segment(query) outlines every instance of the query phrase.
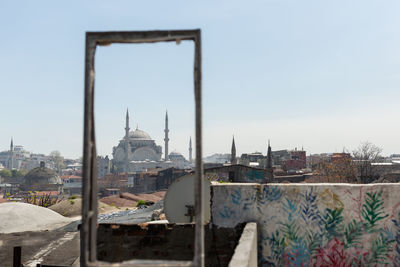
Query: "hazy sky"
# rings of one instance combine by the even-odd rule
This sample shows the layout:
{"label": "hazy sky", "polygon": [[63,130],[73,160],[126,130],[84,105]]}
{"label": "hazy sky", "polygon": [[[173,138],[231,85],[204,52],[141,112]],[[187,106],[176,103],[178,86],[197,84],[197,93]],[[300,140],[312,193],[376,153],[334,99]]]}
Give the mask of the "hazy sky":
{"label": "hazy sky", "polygon": [[[303,146],[308,153],[339,152],[345,147],[351,151],[362,141],[368,140],[383,148],[384,154],[400,153],[399,101],[400,97],[400,1],[386,1],[320,1],[277,0],[271,1],[116,1],[7,1],[0,1],[0,81],[1,85],[0,126],[0,151],[8,149],[11,136],[29,151],[45,153],[58,149],[65,157],[78,158],[82,151],[83,127],[84,47],[86,31],[174,29],[200,28],[202,32],[203,82],[204,154],[229,153],[234,133],[238,154],[257,151],[266,153],[267,140],[271,138],[272,150]],[[187,156],[189,137],[194,138],[193,44],[188,41],[180,44],[168,43],[152,45],[116,45],[98,48],[96,55],[96,131],[99,154],[110,155],[124,134],[126,107],[130,110],[132,131],[137,126],[150,134],[159,145],[163,145],[164,115],[168,108],[170,127],[170,151],[176,150]]]}

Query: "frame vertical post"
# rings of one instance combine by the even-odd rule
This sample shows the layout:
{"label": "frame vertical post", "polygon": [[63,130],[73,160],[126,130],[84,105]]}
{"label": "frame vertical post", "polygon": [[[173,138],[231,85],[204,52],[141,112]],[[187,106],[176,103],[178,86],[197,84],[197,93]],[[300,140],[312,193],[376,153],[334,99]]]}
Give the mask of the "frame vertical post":
{"label": "frame vertical post", "polygon": [[195,46],[194,79],[195,103],[195,115],[196,121],[195,120],[196,137],[196,173],[194,186],[195,204],[195,242],[194,265],[197,267],[204,267],[204,226],[203,187],[203,173],[202,150],[202,96],[201,83],[202,79],[201,74],[201,36],[199,31],[196,35]]}
{"label": "frame vertical post", "polygon": [[94,122],[94,59],[96,47],[96,43],[86,34],[85,74],[85,90],[84,127],[83,178],[82,191],[83,196],[82,213],[81,240],[81,266],[86,266],[87,261],[96,261],[97,210],[97,171],[95,135]]}

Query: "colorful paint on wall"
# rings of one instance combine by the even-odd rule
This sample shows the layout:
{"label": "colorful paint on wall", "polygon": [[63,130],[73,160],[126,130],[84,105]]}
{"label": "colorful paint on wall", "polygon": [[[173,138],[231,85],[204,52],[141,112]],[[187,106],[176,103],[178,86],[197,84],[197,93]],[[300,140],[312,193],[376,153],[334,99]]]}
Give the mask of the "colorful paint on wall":
{"label": "colorful paint on wall", "polygon": [[257,182],[261,180],[264,180],[264,172],[257,170],[249,170],[251,171],[246,171],[244,172],[244,176],[246,181],[250,181]]}
{"label": "colorful paint on wall", "polygon": [[284,185],[280,184],[265,185],[245,184],[223,184],[212,186],[213,193],[212,206],[213,223],[217,225],[232,227],[241,222],[257,221],[259,229],[259,266],[400,266],[400,196],[396,196],[400,186],[396,184],[378,185],[349,185],[341,184],[331,185],[315,184],[311,185],[301,184]]}

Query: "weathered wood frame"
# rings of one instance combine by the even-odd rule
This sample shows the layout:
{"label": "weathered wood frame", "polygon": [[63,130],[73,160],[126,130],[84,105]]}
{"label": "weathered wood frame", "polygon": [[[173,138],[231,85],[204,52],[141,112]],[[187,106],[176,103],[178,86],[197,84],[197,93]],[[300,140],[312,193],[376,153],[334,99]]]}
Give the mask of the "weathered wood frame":
{"label": "weathered wood frame", "polygon": [[[83,178],[82,193],[83,197],[82,214],[82,223],[80,233],[81,237],[80,241],[81,249],[80,260],[81,266],[189,266],[204,267],[204,215],[202,201],[203,195],[202,188],[203,174],[202,153],[202,122],[201,57],[201,32],[199,28],[194,30],[150,31],[116,32],[87,32],[86,37],[85,60],[85,89],[84,112],[84,136],[83,159]],[[109,45],[113,43],[144,43],[167,42],[180,42],[186,40],[190,40],[195,42],[194,70],[195,121],[196,141],[196,176],[194,189],[195,201],[195,224],[194,256],[193,261],[150,261],[136,260],[114,264],[97,261],[97,194],[98,190],[97,183],[97,167],[95,133],[94,106],[94,82],[95,78],[94,67],[96,46],[101,45]]]}

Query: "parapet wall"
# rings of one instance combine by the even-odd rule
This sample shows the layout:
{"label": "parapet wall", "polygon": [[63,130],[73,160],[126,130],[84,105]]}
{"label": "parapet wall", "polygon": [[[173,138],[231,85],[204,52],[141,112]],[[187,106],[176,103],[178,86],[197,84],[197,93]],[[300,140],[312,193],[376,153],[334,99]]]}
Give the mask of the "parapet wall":
{"label": "parapet wall", "polygon": [[239,223],[248,222],[257,222],[259,234],[258,241],[258,258],[259,266],[397,266],[400,260],[400,184],[353,185],[347,184],[220,184],[212,186],[211,194],[212,204],[212,223],[222,227],[233,227]]}
{"label": "parapet wall", "polygon": [[[137,260],[159,260],[192,261],[194,254],[194,234],[195,224],[167,224],[160,222],[136,224],[98,224],[97,244],[98,260],[115,263],[136,259]],[[229,263],[243,231],[245,224],[239,224],[234,228],[212,227],[205,225],[205,266],[228,266]]]}

